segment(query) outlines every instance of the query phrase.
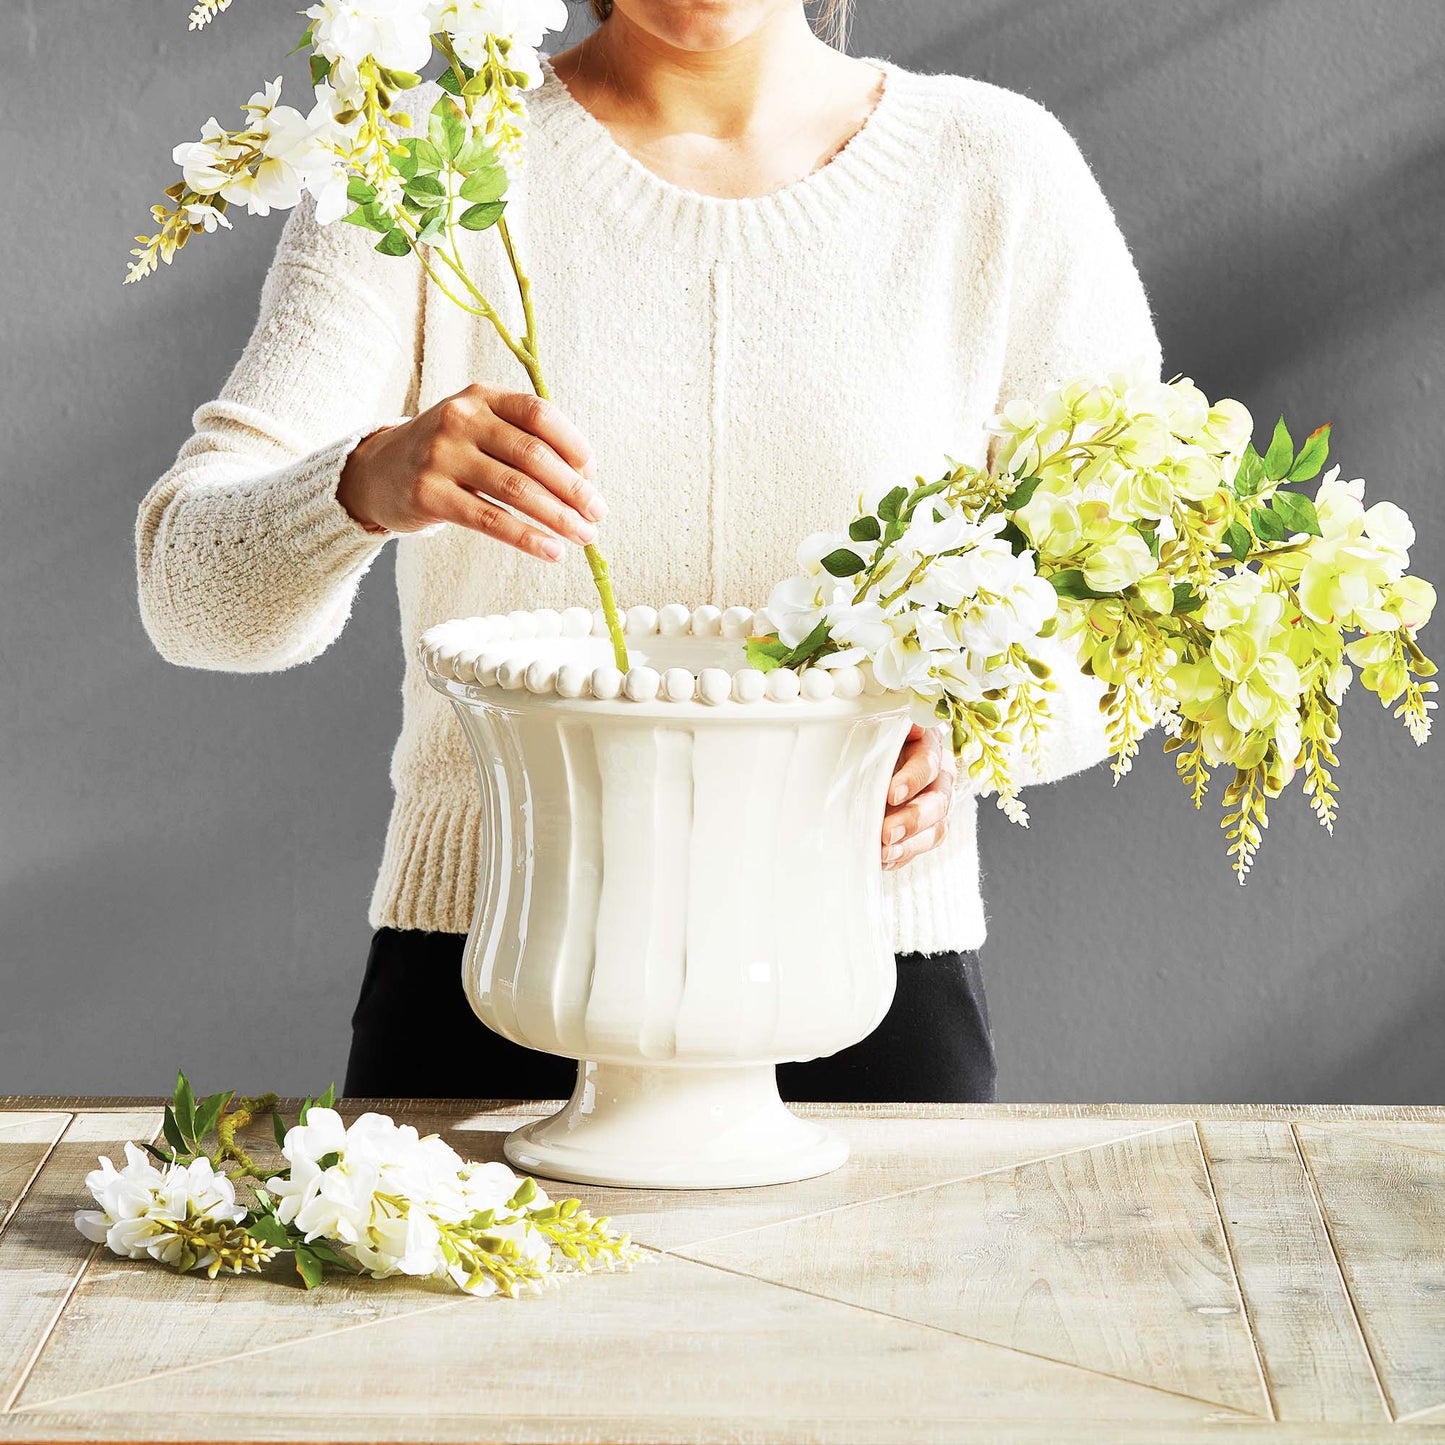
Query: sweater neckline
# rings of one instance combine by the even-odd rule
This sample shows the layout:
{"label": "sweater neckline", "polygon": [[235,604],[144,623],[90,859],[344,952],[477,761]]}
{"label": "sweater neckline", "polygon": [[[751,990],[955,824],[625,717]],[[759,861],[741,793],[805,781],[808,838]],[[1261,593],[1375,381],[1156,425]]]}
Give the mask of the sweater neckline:
{"label": "sweater neckline", "polygon": [[624,217],[639,232],[663,233],[658,239],[676,251],[696,246],[722,254],[734,249],[780,248],[800,233],[818,235],[857,221],[860,206],[875,204],[880,185],[899,184],[910,171],[909,144],[920,119],[920,99],[909,72],[886,58],[860,57],[883,73],[883,88],[868,114],[833,156],[808,174],[758,197],[717,197],[681,186],[653,171],[615,139],[609,129],[578,101],[556,72],[549,57],[542,56],[543,82],[527,97],[559,154],[551,158],[580,196],[614,216]]}

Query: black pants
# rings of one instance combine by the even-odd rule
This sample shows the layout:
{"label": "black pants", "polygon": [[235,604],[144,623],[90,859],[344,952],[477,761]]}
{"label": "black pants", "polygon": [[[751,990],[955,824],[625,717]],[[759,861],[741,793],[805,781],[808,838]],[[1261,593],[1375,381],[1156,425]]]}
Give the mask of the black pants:
{"label": "black pants", "polygon": [[[553,1099],[570,1097],[578,1070],[575,1061],[522,1047],[489,1030],[473,1012],[461,983],[461,963],[465,934],[379,928],[373,935],[360,994],[352,1016],[352,1039],[343,1092],[349,1097]],[[977,951],[897,955],[898,983],[891,1009],[871,1036],[829,1057],[778,1065],[779,1090],[785,1101],[864,1102],[993,1102],[995,1058]]]}

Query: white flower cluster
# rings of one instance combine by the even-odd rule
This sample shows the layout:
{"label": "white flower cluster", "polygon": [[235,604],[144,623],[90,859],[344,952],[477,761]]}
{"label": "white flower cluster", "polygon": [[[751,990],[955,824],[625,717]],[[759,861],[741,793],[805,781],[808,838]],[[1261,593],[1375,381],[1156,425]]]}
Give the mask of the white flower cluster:
{"label": "white flower cluster", "polygon": [[[1207,655],[1177,664],[1170,671],[1184,715],[1199,722],[1206,761],[1248,767],[1260,761],[1271,737],[1282,761],[1285,780],[1293,776],[1303,743],[1301,707],[1309,674],[1322,668],[1329,699],[1338,704],[1354,676],[1343,655],[1366,669],[1365,685],[1392,702],[1407,682],[1404,667],[1397,657],[1397,631],[1413,631],[1428,622],[1436,601],[1435,589],[1424,579],[1405,575],[1416,532],[1406,512],[1387,500],[1365,508],[1363,478],[1342,482],[1336,465],[1321,478],[1314,505],[1322,536],[1296,534],[1294,550],[1270,559],[1268,574],[1241,569],[1210,588],[1198,615],[1212,635]],[[1367,635],[1344,643],[1342,630],[1358,629]]]}
{"label": "white flower cluster", "polygon": [[490,1238],[512,1242],[525,1262],[540,1264],[548,1258],[551,1244],[526,1218],[530,1210],[547,1206],[547,1194],[537,1187],[524,1208],[508,1208],[523,1180],[504,1164],[466,1162],[437,1135],[419,1136],[413,1125],[399,1125],[381,1113],[362,1113],[348,1128],[334,1109],[312,1105],[305,1121],[286,1132],[283,1152],[290,1164],[289,1178],[275,1176],[266,1182],[277,1198],[276,1217],[302,1231],[306,1240],[324,1238],[377,1279],[396,1274],[448,1278],[473,1293],[492,1294],[498,1286],[490,1276],[479,1277],[443,1243],[449,1225],[459,1225],[482,1211],[494,1211],[495,1223],[486,1230]]}
{"label": "white flower cluster", "polygon": [[[171,1164],[161,1171],[135,1143],[125,1143],[126,1166],[118,1171],[109,1157],[101,1155],[98,1168],[87,1173],[85,1185],[100,1209],[76,1211],[74,1222],[79,1231],[92,1242],[105,1243],[114,1254],[133,1259],[149,1257],[175,1267],[187,1242],[181,1227],[203,1225],[208,1221],[240,1225],[248,1211],[237,1201],[230,1176],[214,1170],[209,1159],[200,1157],[187,1164]],[[204,1249],[197,1261],[201,1267],[213,1262],[216,1252]]]}
{"label": "white flower cluster", "polygon": [[543,79],[537,52],[547,32],[565,28],[568,18],[565,0],[320,0],[303,13],[311,19],[313,43],[318,54],[331,61],[337,84],[345,90],[355,85],[361,65],[369,59],[386,68],[400,72],[420,73],[430,57],[434,35],[445,35],[459,59],[476,71],[488,65],[493,47],[504,57],[507,67],[523,77],[522,88],[531,89]]}
{"label": "white flower cluster", "polygon": [[[1158,543],[1176,538],[1176,509],[1183,504],[1216,514],[1221,533],[1226,519],[1229,486],[1252,434],[1252,416],[1239,402],[1227,398],[1214,405],[1187,377],[1163,384],[1134,366],[1098,379],[1080,375],[1038,402],[1011,401],[989,427],[998,440],[996,467],[1003,473],[1040,479],[1028,501],[1014,512],[1014,519],[1044,559],[1078,557],[1086,585],[1099,592],[1121,592],[1157,572],[1159,564],[1136,523],[1147,523]],[[1154,592],[1163,612],[1169,591],[1161,576]]]}
{"label": "white flower cluster", "polygon": [[[529,89],[542,81],[537,49],[547,32],[567,24],[565,0],[321,0],[303,12],[311,21],[311,45],[330,64],[327,79],[314,87],[314,101],[307,114],[278,103],[282,82],[279,76],[247,101],[248,124],[242,131],[228,132],[213,115],[204,125],[200,138],[173,148],[188,187],[199,197],[218,197],[258,215],[296,206],[304,192],[316,197],[318,222],[326,225],[347,213],[348,164],[356,149],[366,91],[360,73],[369,61],[388,71],[415,76],[431,58],[434,34],[445,37],[462,61],[478,71],[487,65],[492,45]],[[188,205],[187,220],[208,232],[231,223],[209,200]]]}
{"label": "white flower cluster", "polygon": [[[1031,550],[1015,555],[1008,541],[999,536],[1007,519],[999,512],[977,522],[937,494],[920,500],[896,541],[856,541],[850,534],[816,533],[803,540],[796,555],[802,573],[773,587],[766,609],[781,642],[796,648],[825,622],[828,636],[841,647],[816,659],[819,667],[838,668],[868,659],[878,680],[887,688],[912,691],[914,718],[925,726],[938,723],[937,701],[946,696],[968,703],[982,702],[985,693],[1011,689],[1032,679],[1029,671],[1008,658],[1014,643],[1028,647],[1058,608],[1055,590],[1037,575]],[[874,515],[883,500],[877,495],[863,498],[863,514]]]}
{"label": "white flower cluster", "polygon": [[[242,132],[228,133],[213,116],[206,122],[199,140],[175,146],[172,158],[182,167],[185,184],[198,195],[245,206],[248,214],[267,215],[273,209],[294,208],[305,191],[317,198],[316,220],[324,225],[338,219],[348,210],[346,158],[354,143],[357,120],[344,124],[337,119],[340,103],[336,90],[326,82],[315,87],[315,102],[307,115],[279,101],[282,82],[279,76],[246,102],[249,123]],[[231,224],[212,204],[200,203],[189,207],[191,222],[209,230]]]}
{"label": "white flower cluster", "polygon": [[459,58],[474,69],[481,70],[488,61],[488,41],[495,43],[505,54],[507,66],[525,77],[523,88],[529,89],[541,83],[542,75],[537,51],[547,32],[564,29],[569,19],[565,0],[432,0],[432,29],[446,31]]}

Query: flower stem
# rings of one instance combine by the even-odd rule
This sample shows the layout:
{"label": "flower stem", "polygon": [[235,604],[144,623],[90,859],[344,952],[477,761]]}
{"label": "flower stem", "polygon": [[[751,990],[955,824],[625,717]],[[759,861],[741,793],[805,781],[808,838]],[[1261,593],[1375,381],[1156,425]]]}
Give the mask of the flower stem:
{"label": "flower stem", "polygon": [[[502,219],[498,224],[513,273],[517,281],[525,317],[525,338],[519,346],[496,318],[494,322],[525,368],[536,396],[550,400],[550,393],[536,355],[535,317],[530,297],[530,284]],[[584,553],[600,600],[613,650],[615,666],[624,673],[629,669],[628,654],[612,587],[607,560],[594,542],[584,546]],[[480,300],[480,296],[462,269],[443,254],[443,259],[448,261]],[[497,314],[488,307],[493,319]]]}
{"label": "flower stem", "polygon": [[[416,241],[416,225],[409,225],[414,248],[428,276],[448,298],[461,309],[488,321],[506,346],[524,368],[534,393],[543,400],[551,397],[537,357],[536,324],[529,279],[522,266],[504,218],[496,222],[518,287],[524,315],[525,335],[519,342],[465,270],[453,236],[451,254],[441,246],[428,248],[457,278],[476,303],[468,306],[437,275]],[[630,664],[606,558],[594,542],[583,547],[591,576],[600,600],[617,668],[625,673]],[[448,52],[448,58],[454,62],[456,57]]]}
{"label": "flower stem", "polygon": [[519,293],[524,312],[525,330],[524,345],[535,361],[537,357],[537,348],[535,318],[531,295],[530,281],[519,261],[510,235],[505,216],[497,220],[497,226],[518,284]]}

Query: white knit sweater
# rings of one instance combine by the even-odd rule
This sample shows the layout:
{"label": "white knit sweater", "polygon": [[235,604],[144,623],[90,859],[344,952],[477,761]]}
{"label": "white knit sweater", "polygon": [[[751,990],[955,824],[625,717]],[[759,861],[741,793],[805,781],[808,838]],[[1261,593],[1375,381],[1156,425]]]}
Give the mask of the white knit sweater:
{"label": "white knit sweater", "polygon": [[[600,533],[620,604],[762,605],[807,533],[843,527],[859,489],[986,458],[985,423],[1004,400],[1143,356],[1158,374],[1159,349],[1145,292],[1110,208],[1077,146],[1051,113],[1024,96],[971,78],[923,75],[877,59],[886,74],[881,100],[855,137],[817,172],[763,198],[717,199],[674,186],[632,159],[550,71],[530,97],[529,165],[507,213],[533,284],[543,364],[553,396],[593,444],[609,513]],[[476,889],[479,791],[462,731],[446,702],[425,684],[414,655],[419,632],[448,618],[543,606],[597,605],[585,558],[573,543],[554,565],[450,523],[402,536],[368,534],[335,500],[339,470],[360,436],[481,380],[525,390],[526,377],[489,328],[425,285],[417,260],[377,255],[368,232],[340,223],[318,228],[308,202],[290,216],[264,287],[257,326],[219,397],[196,410],[193,434],[139,507],[136,538],[141,616],[160,654],[179,665],[241,672],[285,669],[316,657],[342,633],[359,581],[386,545],[395,544],[404,722],[391,761],[395,800],[368,917],[371,925],[467,932]],[[974,795],[960,785],[945,843],[882,877],[888,925],[898,952],[976,948],[985,938]],[[1025,783],[1055,781],[1108,756],[1097,705],[1101,686],[1047,647],[1056,669],[1055,726],[1040,770],[1018,765]],[[505,318],[520,330],[521,308],[495,231],[467,236],[469,265]],[[410,97],[419,110],[437,93],[428,85]]]}

